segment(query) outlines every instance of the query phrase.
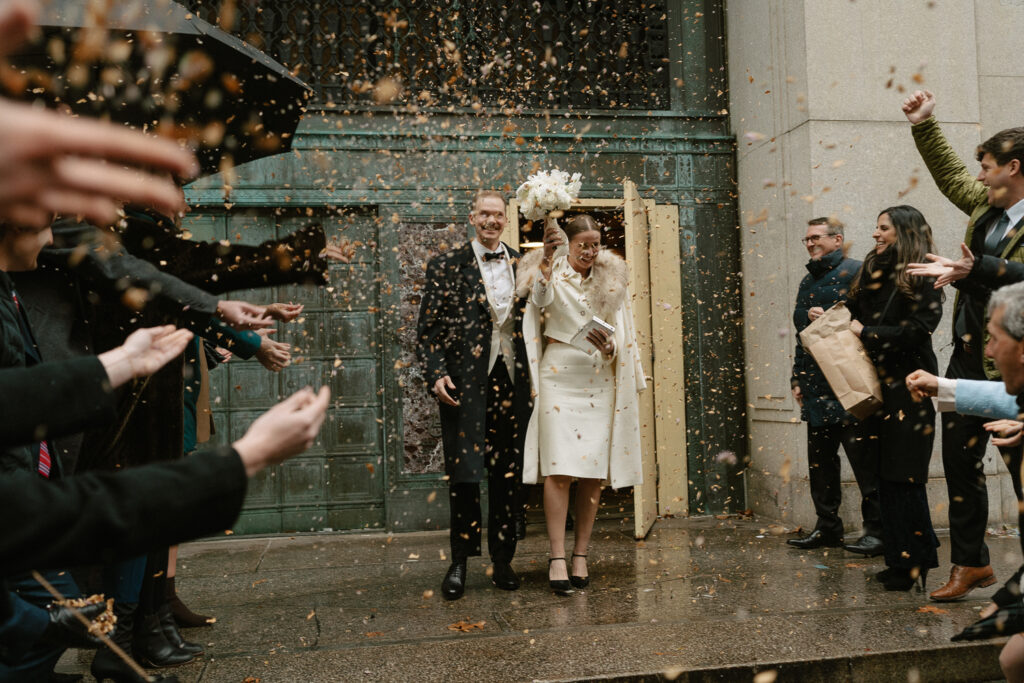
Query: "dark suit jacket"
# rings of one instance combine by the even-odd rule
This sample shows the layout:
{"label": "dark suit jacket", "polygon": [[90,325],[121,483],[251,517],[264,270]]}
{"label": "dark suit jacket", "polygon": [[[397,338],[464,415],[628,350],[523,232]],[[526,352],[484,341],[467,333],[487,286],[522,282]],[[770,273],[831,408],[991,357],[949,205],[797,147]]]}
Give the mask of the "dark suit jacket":
{"label": "dark suit jacket", "polygon": [[[484,450],[486,419],[488,363],[493,323],[481,274],[471,242],[432,259],[427,266],[425,287],[419,313],[417,354],[422,364],[429,391],[438,378],[449,375],[456,387],[453,396],[461,405],[453,408],[439,402],[446,471],[452,483],[480,482],[484,473]],[[522,337],[523,300],[514,300],[515,330],[515,392],[514,413],[519,426],[514,446],[521,452],[532,404],[525,347]],[[506,245],[515,267],[520,254]]]}

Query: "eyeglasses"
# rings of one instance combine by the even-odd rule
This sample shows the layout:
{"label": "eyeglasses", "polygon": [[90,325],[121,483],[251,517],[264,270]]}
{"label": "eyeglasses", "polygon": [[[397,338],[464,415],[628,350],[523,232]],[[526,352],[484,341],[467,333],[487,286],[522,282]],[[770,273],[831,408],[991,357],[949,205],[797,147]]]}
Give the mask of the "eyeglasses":
{"label": "eyeglasses", "polygon": [[810,235],[807,236],[802,240],[804,244],[814,244],[818,242],[825,237],[835,237],[838,235],[829,233],[824,233],[826,234]]}

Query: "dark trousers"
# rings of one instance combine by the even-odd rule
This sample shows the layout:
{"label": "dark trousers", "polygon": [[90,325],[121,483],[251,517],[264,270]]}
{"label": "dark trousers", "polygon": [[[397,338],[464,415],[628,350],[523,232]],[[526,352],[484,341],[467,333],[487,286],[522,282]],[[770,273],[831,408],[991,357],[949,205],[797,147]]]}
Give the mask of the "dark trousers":
{"label": "dark trousers", "polygon": [[878,482],[882,515],[886,566],[907,569],[918,568],[927,570],[938,566],[937,548],[938,540],[934,532],[924,483],[894,482],[882,479]]}
{"label": "dark trousers", "polygon": [[[517,548],[514,524],[514,511],[521,503],[519,494],[522,476],[522,452],[515,447],[517,429],[514,417],[514,388],[503,361],[499,356],[488,380],[488,401],[486,422],[485,459],[488,480],[488,549],[492,561],[510,562]],[[449,484],[451,554],[453,561],[481,555],[482,519],[480,485],[475,482]]]}
{"label": "dark trousers", "polygon": [[817,516],[816,529],[830,535],[843,536],[843,523],[839,515],[841,500],[841,474],[838,448],[842,445],[854,473],[861,496],[863,534],[881,538],[882,528],[878,489],[878,451],[867,447],[860,435],[855,424],[847,425],[828,425],[817,427],[807,426],[809,478],[811,496]]}
{"label": "dark trousers", "polygon": [[[45,607],[55,599],[31,575],[25,574],[7,579],[7,588],[23,600],[22,609],[15,611],[16,623],[5,629],[4,638],[10,642],[23,642],[12,660],[0,663],[0,681],[21,682],[46,681],[65,648],[51,643],[34,642],[48,621]],[[64,596],[72,599],[81,597],[81,592],[68,571],[46,571],[40,573]]]}
{"label": "dark trousers", "polygon": [[[989,419],[944,412],[941,417],[942,427],[942,457],[949,501],[948,515],[950,528],[951,562],[960,566],[983,567],[990,563],[988,547],[984,541],[988,518],[988,499],[983,460],[989,436],[983,426]],[[958,340],[945,377],[986,380],[978,351],[970,352]],[[1006,451],[1004,459],[1012,453]]]}

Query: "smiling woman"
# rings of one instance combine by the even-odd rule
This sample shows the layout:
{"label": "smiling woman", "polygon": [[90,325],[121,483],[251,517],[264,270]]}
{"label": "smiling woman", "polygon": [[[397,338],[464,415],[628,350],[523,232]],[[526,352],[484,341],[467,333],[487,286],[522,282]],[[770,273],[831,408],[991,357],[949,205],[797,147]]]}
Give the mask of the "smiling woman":
{"label": "smiling woman", "polygon": [[[526,434],[523,482],[534,483],[544,477],[544,508],[550,545],[549,584],[559,594],[588,586],[587,551],[603,485],[607,480],[615,489],[640,483],[642,467],[637,394],[646,387],[639,359],[628,293],[628,270],[624,259],[601,248],[601,226],[589,215],[579,214],[567,221],[564,232],[549,218],[543,247],[524,257],[517,278],[517,294],[528,299],[523,325],[532,386],[536,394],[535,405]],[[567,566],[564,546],[569,487],[574,478],[580,479],[576,498],[575,533],[571,569]],[[588,329],[586,351],[574,345],[581,330]]]}

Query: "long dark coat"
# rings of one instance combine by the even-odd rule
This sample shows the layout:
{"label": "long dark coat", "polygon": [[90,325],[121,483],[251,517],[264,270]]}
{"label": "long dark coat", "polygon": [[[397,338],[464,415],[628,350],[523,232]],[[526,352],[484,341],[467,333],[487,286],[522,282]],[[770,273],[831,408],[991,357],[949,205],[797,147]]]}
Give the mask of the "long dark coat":
{"label": "long dark coat", "polygon": [[[800,282],[793,315],[793,322],[798,334],[810,324],[808,310],[813,307],[821,307],[827,310],[840,301],[845,301],[854,277],[861,267],[861,262],[854,259],[844,258],[842,251],[838,249],[817,260],[810,260],[806,265],[808,273]],[[803,398],[800,418],[813,427],[841,424],[855,419],[843,409],[816,362],[803,348],[797,335],[791,385],[799,385]]]}
{"label": "long dark coat", "polygon": [[[446,473],[452,483],[480,482],[485,472],[484,455],[489,354],[492,332],[492,320],[484,284],[471,242],[432,259],[427,266],[425,287],[419,313],[417,350],[429,392],[438,378],[448,375],[457,389],[451,393],[461,405],[454,407],[439,403]],[[515,340],[514,414],[518,425],[515,448],[521,453],[532,404],[525,346],[522,337],[522,315],[525,302],[516,298],[512,303],[515,320]],[[515,266],[520,254],[506,245]]]}
{"label": "long dark coat", "polygon": [[935,433],[935,411],[931,400],[916,402],[905,385],[905,377],[918,368],[937,374],[937,362],[932,345],[932,335],[942,317],[942,293],[933,287],[934,280],[922,278],[916,282],[913,297],[908,297],[896,288],[891,265],[875,264],[874,278],[867,274],[855,296],[851,297],[848,304],[852,316],[864,325],[861,339],[878,372],[882,387],[883,407],[880,413],[865,421],[865,426],[870,432],[866,438],[877,438],[880,451],[881,477],[889,481],[925,484]]}

